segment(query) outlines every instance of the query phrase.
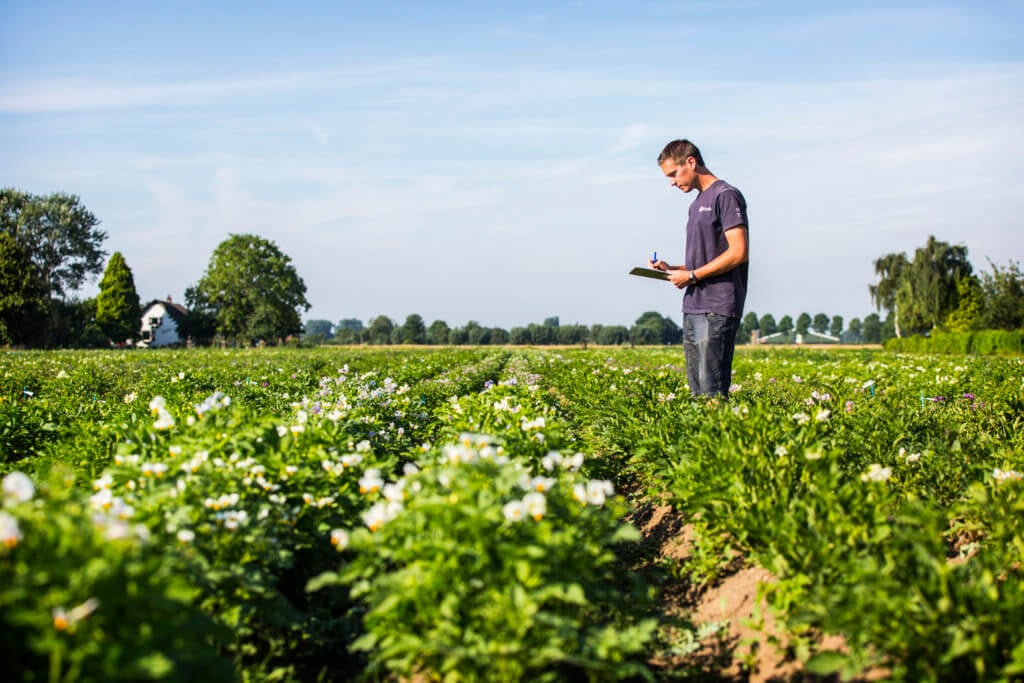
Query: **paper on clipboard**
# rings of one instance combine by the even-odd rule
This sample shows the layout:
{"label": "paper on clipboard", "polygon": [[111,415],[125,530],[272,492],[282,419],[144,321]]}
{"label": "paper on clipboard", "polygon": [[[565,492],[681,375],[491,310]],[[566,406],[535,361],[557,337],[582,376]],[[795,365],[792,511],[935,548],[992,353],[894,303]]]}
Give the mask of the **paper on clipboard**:
{"label": "paper on clipboard", "polygon": [[642,267],[635,267],[628,273],[632,275],[662,280],[669,280],[668,272]]}

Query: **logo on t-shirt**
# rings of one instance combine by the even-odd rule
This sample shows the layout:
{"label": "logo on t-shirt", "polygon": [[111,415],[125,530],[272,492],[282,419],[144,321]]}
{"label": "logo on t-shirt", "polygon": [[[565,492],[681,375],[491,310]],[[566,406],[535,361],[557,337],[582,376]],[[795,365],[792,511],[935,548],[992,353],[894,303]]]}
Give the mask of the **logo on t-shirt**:
{"label": "logo on t-shirt", "polygon": [[698,208],[698,212],[710,212],[713,210],[712,207],[706,206],[702,206]]}

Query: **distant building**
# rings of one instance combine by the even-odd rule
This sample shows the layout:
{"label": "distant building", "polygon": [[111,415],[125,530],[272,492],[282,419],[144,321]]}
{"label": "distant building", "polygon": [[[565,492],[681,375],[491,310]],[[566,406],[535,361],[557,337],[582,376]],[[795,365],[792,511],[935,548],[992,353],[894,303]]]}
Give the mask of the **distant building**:
{"label": "distant building", "polygon": [[837,344],[841,342],[840,338],[827,334],[818,332],[810,329],[805,335],[797,335],[796,342],[798,344],[823,344],[833,343]]}
{"label": "distant building", "polygon": [[794,334],[791,332],[777,332],[764,336],[758,336],[754,341],[759,344],[789,344],[794,343]]}
{"label": "distant building", "polygon": [[143,307],[141,318],[141,332],[137,346],[145,348],[180,346],[185,344],[185,339],[179,332],[181,324],[189,315],[187,309],[176,303],[175,304],[169,295],[165,301],[154,300]]}
{"label": "distant building", "polygon": [[820,344],[839,343],[841,340],[837,337],[817,332],[809,329],[806,334],[802,334],[791,331],[789,332],[779,332],[762,337],[755,338],[755,342],[761,344]]}

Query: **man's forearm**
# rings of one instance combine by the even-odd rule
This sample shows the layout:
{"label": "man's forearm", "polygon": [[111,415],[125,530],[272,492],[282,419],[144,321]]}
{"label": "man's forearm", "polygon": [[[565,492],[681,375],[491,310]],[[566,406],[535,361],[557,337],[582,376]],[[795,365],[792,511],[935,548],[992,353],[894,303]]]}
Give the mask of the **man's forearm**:
{"label": "man's forearm", "polygon": [[726,251],[721,254],[711,261],[706,264],[695,269],[694,270],[698,278],[702,280],[724,274],[732,270],[746,261],[742,254],[738,255]]}

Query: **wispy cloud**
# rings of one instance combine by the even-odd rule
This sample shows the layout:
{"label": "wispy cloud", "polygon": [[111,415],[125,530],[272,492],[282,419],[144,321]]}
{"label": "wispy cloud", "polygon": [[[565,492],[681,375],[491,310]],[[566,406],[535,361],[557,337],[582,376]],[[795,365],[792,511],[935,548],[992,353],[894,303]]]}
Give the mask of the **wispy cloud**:
{"label": "wispy cloud", "polygon": [[379,85],[383,78],[403,73],[408,64],[381,64],[363,68],[263,74],[257,74],[234,78],[163,81],[154,82],[148,79],[105,79],[90,77],[35,78],[25,81],[6,83],[0,95],[0,113],[22,113],[128,109],[144,107],[210,104],[230,98],[249,95],[263,96],[290,90],[320,88],[335,90]]}

